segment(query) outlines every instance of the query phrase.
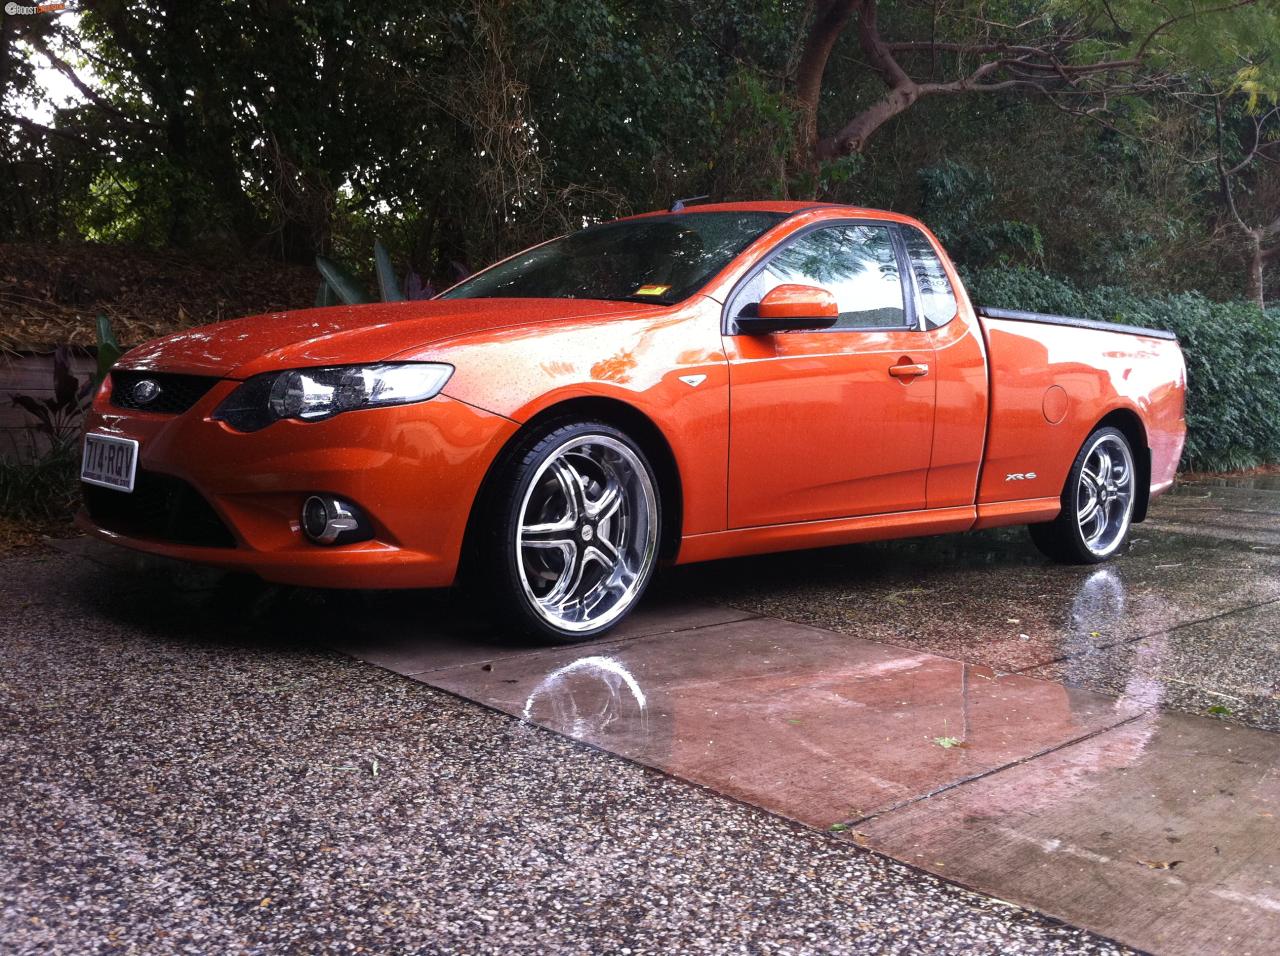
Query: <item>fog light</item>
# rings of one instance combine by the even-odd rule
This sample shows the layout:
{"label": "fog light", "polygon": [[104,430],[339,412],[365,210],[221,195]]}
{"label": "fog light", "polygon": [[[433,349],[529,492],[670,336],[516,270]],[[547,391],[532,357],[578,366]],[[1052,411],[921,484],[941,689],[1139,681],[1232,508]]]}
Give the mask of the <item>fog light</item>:
{"label": "fog light", "polygon": [[371,527],[358,507],[339,498],[328,496],[312,495],[303,503],[301,524],[304,532],[313,543],[324,545],[334,545],[366,540],[372,537]]}

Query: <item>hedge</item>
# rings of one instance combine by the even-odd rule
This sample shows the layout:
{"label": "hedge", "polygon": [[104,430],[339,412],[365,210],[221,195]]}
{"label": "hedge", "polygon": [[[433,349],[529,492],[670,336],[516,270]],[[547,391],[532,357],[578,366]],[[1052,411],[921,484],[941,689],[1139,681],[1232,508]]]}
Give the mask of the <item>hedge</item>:
{"label": "hedge", "polygon": [[988,269],[965,275],[974,304],[1069,315],[1171,330],[1178,335],[1188,369],[1187,441],[1182,468],[1201,471],[1229,471],[1280,462],[1280,309],[1270,309],[1265,315],[1249,302],[1215,302],[1195,292],[1148,297],[1123,288],[1103,287],[1084,290],[1056,278],[1021,267]]}

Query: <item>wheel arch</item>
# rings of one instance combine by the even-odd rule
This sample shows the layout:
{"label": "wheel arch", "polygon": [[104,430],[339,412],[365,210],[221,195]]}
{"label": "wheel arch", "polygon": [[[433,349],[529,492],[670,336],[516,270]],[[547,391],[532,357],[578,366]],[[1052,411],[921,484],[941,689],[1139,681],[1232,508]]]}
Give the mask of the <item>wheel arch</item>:
{"label": "wheel arch", "polygon": [[1137,499],[1134,504],[1132,521],[1137,524],[1146,518],[1150,498],[1151,476],[1151,454],[1145,426],[1139,414],[1131,408],[1123,407],[1113,410],[1098,421],[1090,431],[1090,435],[1102,427],[1114,427],[1123,433],[1129,442],[1134,455],[1137,472]]}
{"label": "wheel arch", "polygon": [[578,396],[556,402],[540,410],[526,421],[507,440],[491,462],[472,504],[465,531],[462,561],[463,572],[474,560],[481,513],[486,504],[494,479],[508,463],[512,453],[531,433],[542,429],[553,422],[565,420],[597,420],[618,428],[639,444],[654,469],[662,505],[662,524],[659,542],[659,559],[673,559],[679,548],[683,518],[683,486],[673,450],[665,435],[653,419],[635,406],[617,399],[598,396]]}

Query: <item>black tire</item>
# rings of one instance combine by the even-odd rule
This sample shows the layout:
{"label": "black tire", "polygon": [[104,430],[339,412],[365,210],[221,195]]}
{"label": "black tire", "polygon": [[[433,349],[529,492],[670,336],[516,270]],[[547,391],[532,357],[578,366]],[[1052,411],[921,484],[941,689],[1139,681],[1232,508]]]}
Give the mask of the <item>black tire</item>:
{"label": "black tire", "polygon": [[[1127,551],[1137,493],[1137,473],[1132,447],[1124,433],[1113,427],[1102,427],[1090,434],[1078,453],[1069,472],[1061,497],[1061,513],[1051,522],[1028,525],[1032,541],[1043,554],[1055,561],[1072,564],[1097,564]],[[1094,469],[1099,467],[1098,449],[1108,451],[1107,461],[1113,461],[1112,453],[1118,453],[1121,463],[1114,463],[1109,475],[1101,475],[1101,482],[1092,480]],[[1098,528],[1096,537],[1090,532]]]}
{"label": "black tire", "polygon": [[[642,447],[617,427],[600,421],[563,420],[551,422],[522,437],[497,466],[486,490],[478,520],[471,589],[490,600],[499,624],[535,642],[571,644],[595,638],[617,626],[639,602],[652,577],[657,560],[662,525],[660,492],[656,475]],[[587,608],[589,596],[575,605],[572,592],[566,592],[563,617],[543,600],[554,602],[558,588],[575,578],[585,587],[596,578],[597,618]],[[620,489],[621,503],[608,513],[591,514],[591,507],[601,507],[611,489]],[[562,528],[575,506],[578,516],[572,529]],[[525,512],[542,509],[537,521],[528,524]],[[580,496],[571,491],[575,479],[566,476],[576,476]],[[611,567],[608,562],[614,554],[619,559]],[[578,612],[582,620],[567,620]]]}

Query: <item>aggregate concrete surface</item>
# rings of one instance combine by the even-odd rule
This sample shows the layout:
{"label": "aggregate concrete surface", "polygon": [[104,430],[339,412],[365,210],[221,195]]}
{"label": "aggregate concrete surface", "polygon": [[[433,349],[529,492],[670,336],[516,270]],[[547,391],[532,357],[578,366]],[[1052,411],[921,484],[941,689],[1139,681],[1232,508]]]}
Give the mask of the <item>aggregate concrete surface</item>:
{"label": "aggregate concrete surface", "polygon": [[17,954],[376,952],[759,953],[856,952],[1118,953],[1126,950],[1086,932],[964,889],[849,844],[328,651],[307,640],[293,620],[310,605],[307,595],[214,586],[194,574],[114,574],[72,555],[41,553],[0,561],[1,728],[0,750],[0,951]]}

